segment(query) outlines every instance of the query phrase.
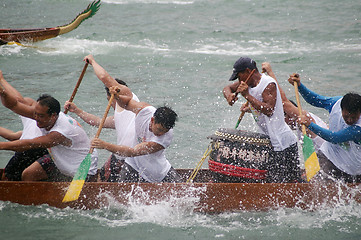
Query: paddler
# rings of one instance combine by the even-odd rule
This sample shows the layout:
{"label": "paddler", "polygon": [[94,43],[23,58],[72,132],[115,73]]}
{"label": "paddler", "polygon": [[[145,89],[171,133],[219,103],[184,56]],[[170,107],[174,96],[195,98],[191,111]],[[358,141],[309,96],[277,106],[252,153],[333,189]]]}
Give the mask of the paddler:
{"label": "paddler", "polygon": [[[297,129],[298,134],[300,139],[302,135],[301,126],[297,122],[299,115],[298,105],[289,99],[288,99],[285,93],[279,84],[269,62],[263,62],[262,65],[262,72],[266,73],[270,76],[275,79],[279,88],[281,95],[284,110],[285,122],[289,125],[292,130]],[[308,129],[306,129],[307,135],[311,138],[314,145],[315,151],[317,152],[325,140],[320,137]],[[321,118],[314,114],[303,109],[302,110],[303,114],[309,114],[311,121],[324,128],[328,128],[328,126]]]}
{"label": "paddler", "polygon": [[[135,114],[131,111],[129,111],[121,107],[114,101],[112,104],[114,111],[114,115],[107,117],[103,126],[105,128],[115,129],[117,138],[117,145],[125,145],[131,147],[135,147]],[[126,158],[112,152],[112,154],[100,170],[100,181],[117,182],[119,177],[120,171],[125,159]],[[114,86],[118,84],[128,86],[125,82],[119,79],[112,77],[102,66],[97,63],[92,55],[88,55],[83,59],[92,66],[97,77],[104,84],[108,100],[110,97],[109,87]],[[87,123],[93,126],[99,126],[102,118],[86,112],[78,107],[73,103],[66,101],[64,108],[76,114]],[[139,102],[138,97],[131,91],[132,100]]]}
{"label": "paddler", "polygon": [[[41,131],[41,136],[31,139],[24,139],[7,142],[0,142],[0,150],[24,151],[37,148],[48,148],[49,153],[38,159],[23,171],[21,177],[23,181],[37,181],[41,180],[56,181],[71,181],[80,164],[88,154],[90,147],[90,141],[87,135],[83,129],[74,119],[60,111],[60,104],[56,99],[49,95],[43,94],[36,100],[28,99],[32,104],[26,104],[19,100],[4,88],[0,93],[1,99],[4,105],[14,112],[25,117],[30,118],[35,120],[37,125]],[[97,154],[95,151],[92,156],[92,162],[88,176],[87,181],[91,181],[96,180],[97,164]]]}
{"label": "paddler", "polygon": [[123,85],[119,85],[109,88],[110,92],[114,94],[118,104],[122,107],[136,114],[135,121],[135,137],[136,145],[133,147],[122,145],[111,144],[98,138],[92,140],[92,147],[107,150],[122,156],[126,157],[125,162],[120,173],[120,182],[180,182],[181,178],[165,157],[165,149],[170,146],[173,138],[173,128],[177,119],[177,114],[170,108],[165,106],[156,108],[145,102],[138,102],[131,98],[130,89]]}
{"label": "paddler", "polygon": [[[284,111],[280,92],[275,79],[265,74],[259,73],[255,61],[247,57],[241,57],[235,63],[233,67],[233,72],[229,80],[232,81],[238,79],[238,81],[228,85],[223,89],[223,93],[228,103],[232,106],[237,99],[238,92],[249,102],[241,106],[241,111],[247,112],[251,111],[261,132],[269,136],[274,150],[270,154],[268,166],[267,182],[298,182],[302,181],[298,156],[297,138],[284,120]],[[248,79],[247,84],[245,81]]]}
{"label": "paddler", "polygon": [[[36,148],[23,151],[19,151],[14,154],[9,161],[5,167],[1,180],[17,181],[21,181],[22,172],[34,162],[39,158],[43,156],[48,153],[47,148]],[[21,139],[32,139],[41,136],[41,132],[37,125],[35,120],[26,117],[20,116],[22,123],[23,127],[22,131],[14,132],[8,129],[0,127],[0,136],[10,141],[13,141]],[[10,94],[15,97],[20,101],[25,104],[32,105],[32,100],[27,98],[23,98],[23,96],[5,80],[1,71],[0,72],[0,87],[3,89],[0,91],[6,91]]]}
{"label": "paddler", "polygon": [[340,179],[346,182],[361,182],[361,95],[354,93],[348,93],[344,96],[328,97],[320,95],[306,88],[301,82],[299,74],[292,74],[288,80],[293,85],[295,80],[297,82],[299,91],[305,100],[312,105],[318,107],[328,110],[330,114],[329,119],[329,129],[326,129],[312,122],[309,116],[304,114],[299,118],[299,123],[303,124],[316,134],[327,141],[321,146],[320,150],[317,154],[322,171],[333,178]]}

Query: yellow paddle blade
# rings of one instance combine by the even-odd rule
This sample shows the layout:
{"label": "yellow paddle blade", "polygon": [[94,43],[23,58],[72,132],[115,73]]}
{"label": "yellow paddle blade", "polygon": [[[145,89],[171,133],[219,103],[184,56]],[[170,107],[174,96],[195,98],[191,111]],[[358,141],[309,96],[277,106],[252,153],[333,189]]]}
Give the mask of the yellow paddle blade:
{"label": "yellow paddle blade", "polygon": [[72,181],[67,192],[62,201],[63,202],[67,202],[74,201],[78,199],[81,191],[84,184],[85,180],[74,180],[76,181]]}
{"label": "yellow paddle blade", "polygon": [[65,202],[74,201],[78,199],[83,186],[90,168],[91,162],[91,154],[89,153],[81,163],[76,173],[75,174],[73,179],[70,185],[62,202]]}
{"label": "yellow paddle blade", "polygon": [[305,161],[305,166],[307,181],[310,181],[311,178],[315,176],[320,169],[319,161],[318,160],[317,156],[315,152],[313,152],[311,156]]}
{"label": "yellow paddle blade", "polygon": [[314,149],[314,146],[312,141],[305,133],[303,141],[303,153],[305,160],[305,166],[307,181],[311,181],[310,180],[320,169],[318,158]]}

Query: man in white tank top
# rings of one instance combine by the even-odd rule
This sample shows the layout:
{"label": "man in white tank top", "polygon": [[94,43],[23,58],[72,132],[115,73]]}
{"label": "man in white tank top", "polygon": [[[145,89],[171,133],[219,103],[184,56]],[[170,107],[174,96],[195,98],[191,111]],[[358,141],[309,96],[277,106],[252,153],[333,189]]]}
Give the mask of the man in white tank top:
{"label": "man in white tank top", "polygon": [[[90,147],[90,141],[84,130],[75,120],[61,112],[59,102],[54,98],[48,95],[41,95],[37,101],[33,100],[33,104],[25,104],[10,94],[6,90],[0,91],[1,99],[4,105],[16,113],[25,117],[31,118],[35,120],[42,133],[42,135],[33,139],[23,139],[10,142],[0,142],[0,150],[23,151],[36,148],[48,148],[50,155],[46,155],[36,161],[23,171],[22,176],[22,180],[27,181],[35,181],[48,179],[54,181],[60,180],[65,181],[71,180],[76,172],[80,164],[88,154]],[[88,174],[90,178],[94,179],[97,171],[97,152],[95,151],[92,156],[92,163]]]}
{"label": "man in white tank top", "polygon": [[[5,167],[1,180],[19,181],[21,180],[22,172],[34,162],[39,158],[43,156],[48,153],[46,148],[36,148],[34,149],[30,149],[25,151],[17,152],[14,154]],[[8,129],[2,128],[0,126],[0,136],[1,136],[10,141],[13,141],[21,139],[32,139],[41,136],[41,131],[37,126],[35,120],[21,116],[20,116],[22,123],[23,127],[23,131],[14,132]],[[0,86],[10,94],[15,97],[20,101],[25,104],[32,105],[32,99],[25,98],[14,88],[6,81],[0,70]]]}
{"label": "man in white tank top", "polygon": [[180,182],[181,178],[165,157],[165,149],[171,144],[173,137],[173,128],[178,115],[173,110],[168,107],[164,107],[156,108],[144,102],[135,102],[130,95],[130,89],[125,86],[119,84],[110,88],[110,93],[114,93],[118,104],[122,107],[136,114],[135,121],[135,137],[136,145],[133,147],[122,145],[117,145],[109,143],[97,138],[92,140],[92,147],[103,149],[113,152],[126,157],[125,162],[120,173],[120,181],[125,182]]}
{"label": "man in white tank top", "polygon": [[[233,72],[230,82],[238,78],[239,81],[226,86],[223,90],[224,95],[231,106],[237,99],[236,93],[241,93],[244,98],[249,102],[250,108],[244,104],[241,109],[243,111],[251,111],[261,132],[269,136],[273,147],[274,151],[270,153],[270,160],[268,166],[268,182],[297,182],[301,181],[298,155],[297,138],[284,120],[284,111],[280,92],[276,82],[273,78],[264,74],[260,74],[256,66],[256,62],[249,58],[242,57],[235,62]],[[253,68],[255,72],[251,75]],[[244,81],[249,78],[247,83]]]}
{"label": "man in white tank top", "polygon": [[[262,72],[266,73],[270,76],[276,80],[278,86],[280,91],[283,104],[285,118],[285,122],[289,125],[292,130],[297,129],[298,138],[301,139],[303,135],[301,130],[301,126],[296,122],[299,116],[299,112],[297,104],[287,98],[285,93],[280,86],[272,69],[270,63],[264,62],[262,65]],[[321,145],[326,141],[311,131],[306,127],[306,132],[308,136],[312,139],[316,153],[320,149]],[[311,121],[324,128],[328,128],[328,125],[320,118],[314,114],[306,111],[302,108],[302,114],[306,115],[309,114],[311,118]]]}
{"label": "man in white tank top", "polygon": [[[129,111],[119,106],[114,99],[112,106],[114,109],[114,115],[107,117],[102,128],[110,128],[116,130],[117,141],[117,145],[125,145],[131,147],[135,146],[135,114],[131,111]],[[100,180],[103,181],[114,182],[118,181],[120,171],[125,159],[125,158],[117,154],[113,153],[111,155],[100,170]],[[128,86],[124,81],[111,77],[107,71],[97,63],[92,55],[88,55],[83,59],[92,65],[95,73],[99,80],[103,81],[107,95],[108,100],[110,99],[109,86],[117,84]],[[67,101],[63,107],[76,114],[87,123],[93,126],[100,126],[101,118],[85,111],[76,106],[74,103]],[[132,92],[132,99],[139,102],[138,97]]]}

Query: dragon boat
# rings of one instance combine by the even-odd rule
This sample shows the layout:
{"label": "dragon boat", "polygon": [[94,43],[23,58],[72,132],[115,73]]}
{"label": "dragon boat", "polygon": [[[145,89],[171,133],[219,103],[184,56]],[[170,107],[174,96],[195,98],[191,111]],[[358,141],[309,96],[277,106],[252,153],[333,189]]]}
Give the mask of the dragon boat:
{"label": "dragon boat", "polygon": [[67,33],[75,29],[85,20],[95,15],[98,10],[100,6],[100,0],[98,0],[89,4],[87,8],[77,16],[74,20],[69,23],[65,25],[49,28],[44,28],[22,29],[0,29],[0,45],[8,44],[13,43],[25,43],[42,41],[48,39]]}
{"label": "dragon boat", "polygon": [[266,151],[269,147],[269,139],[264,135],[231,129],[219,129],[209,137],[211,141],[210,145],[211,151],[207,150],[205,155],[200,161],[204,161],[209,155],[208,163],[209,169],[201,168],[202,164],[198,164],[195,169],[176,169],[184,181],[177,183],[123,183],[101,182],[85,182],[78,200],[69,202],[62,201],[69,186],[70,182],[43,182],[0,181],[0,201],[8,201],[24,205],[37,205],[46,204],[53,207],[62,208],[68,207],[84,209],[105,208],[114,204],[119,205],[143,204],[150,205],[166,202],[178,207],[192,208],[196,212],[212,213],[231,212],[245,210],[266,211],[271,209],[286,208],[296,208],[313,210],[324,207],[332,207],[341,204],[361,204],[361,183],[348,184],[340,182],[328,181],[318,181],[291,183],[268,183],[266,178],[267,174],[265,168],[268,156]]}
{"label": "dragon boat", "polygon": [[[192,183],[121,183],[99,182],[88,182],[84,184],[82,191],[78,200],[64,203],[62,201],[70,182],[32,182],[10,181],[0,181],[0,201],[8,201],[24,205],[39,205],[46,204],[53,207],[62,208],[68,207],[80,209],[87,209],[106,208],[114,204],[126,205],[137,203],[149,205],[165,202],[177,204],[181,207],[192,208],[195,212],[211,213],[234,212],[243,210],[250,211],[264,211],[281,208],[296,208],[314,210],[324,207],[333,207],[339,204],[361,204],[361,184],[335,184],[334,182],[324,183],[223,183],[213,182],[211,171],[207,169],[201,169]],[[176,169],[185,178],[191,174],[192,169]]]}

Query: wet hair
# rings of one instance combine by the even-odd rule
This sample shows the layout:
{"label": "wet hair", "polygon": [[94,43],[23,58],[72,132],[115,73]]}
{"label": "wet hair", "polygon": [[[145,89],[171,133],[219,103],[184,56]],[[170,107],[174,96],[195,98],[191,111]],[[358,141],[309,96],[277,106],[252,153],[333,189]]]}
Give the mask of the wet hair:
{"label": "wet hair", "polygon": [[48,109],[47,113],[50,115],[51,115],[54,113],[59,114],[61,108],[60,105],[59,101],[57,100],[53,97],[47,94],[41,94],[37,100],[37,101],[41,106],[45,106],[49,108]]}
{"label": "wet hair", "polygon": [[153,116],[154,118],[154,122],[158,124],[160,124],[165,128],[169,130],[169,129],[173,128],[178,117],[176,113],[169,107],[168,107],[165,106],[157,108],[157,109]]}
{"label": "wet hair", "polygon": [[[114,79],[120,84],[128,87],[126,83],[124,81],[117,78]],[[110,96],[111,95],[109,91],[109,88],[105,86],[105,89],[108,96]]]}
{"label": "wet hair", "polygon": [[341,109],[344,110],[348,111],[350,113],[357,113],[361,112],[361,95],[358,95],[360,94],[349,92],[351,93],[348,93],[342,98],[341,103]]}

